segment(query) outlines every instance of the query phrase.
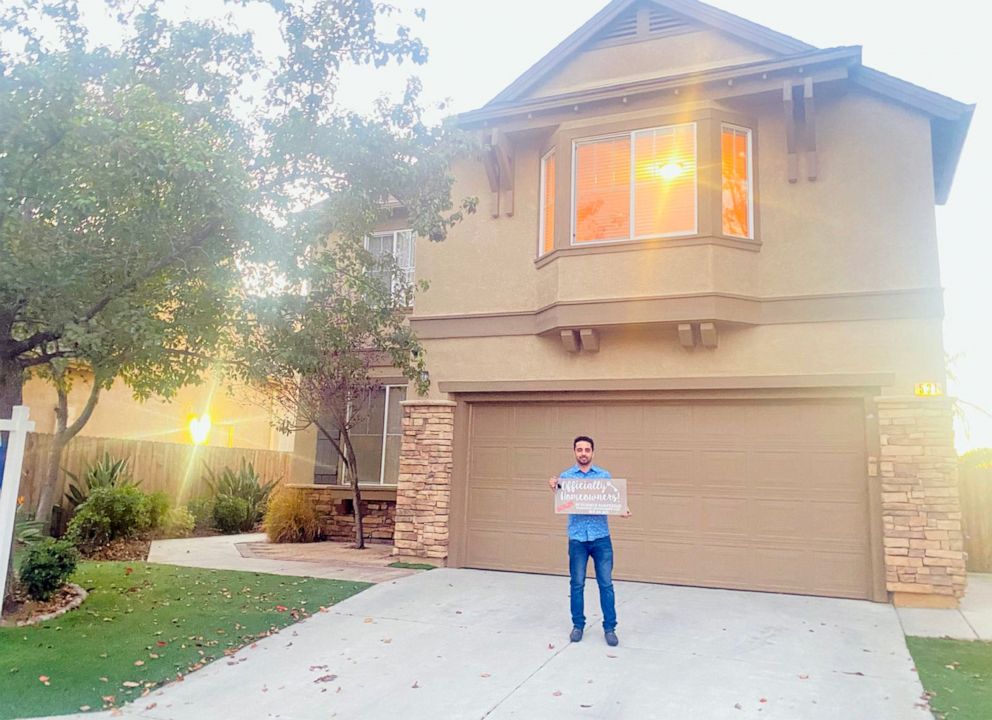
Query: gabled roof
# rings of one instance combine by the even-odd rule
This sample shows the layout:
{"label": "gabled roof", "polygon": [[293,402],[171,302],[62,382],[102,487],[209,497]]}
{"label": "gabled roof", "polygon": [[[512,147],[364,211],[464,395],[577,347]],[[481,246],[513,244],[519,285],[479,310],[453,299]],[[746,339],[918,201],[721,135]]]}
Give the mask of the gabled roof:
{"label": "gabled roof", "polygon": [[[600,97],[619,92],[625,93],[651,92],[658,88],[708,82],[717,77],[731,77],[781,65],[801,64],[816,61],[841,63],[846,66],[849,80],[864,89],[925,114],[930,118],[936,203],[943,204],[947,201],[957,164],[974,110],[972,106],[861,65],[860,48],[834,48],[823,50],[697,0],[612,0],[608,4],[481,108],[461,114],[458,121],[464,126],[479,125],[532,111],[536,112],[579,101],[594,102]],[[714,69],[681,76],[661,77],[536,98],[525,98],[527,92],[552,75],[579,51],[603,38],[615,38],[631,20],[624,15],[645,7],[659,15],[659,22],[684,27],[707,27],[765,49],[778,57],[772,60]]]}
{"label": "gabled roof", "polygon": [[635,6],[644,5],[658,6],[686,20],[710,27],[777,53],[790,54],[812,51],[816,47],[696,0],[612,0],[609,4],[558,45],[491,100],[486,106],[514,101],[539,82],[550,75],[580,47],[593,40],[624,12]]}

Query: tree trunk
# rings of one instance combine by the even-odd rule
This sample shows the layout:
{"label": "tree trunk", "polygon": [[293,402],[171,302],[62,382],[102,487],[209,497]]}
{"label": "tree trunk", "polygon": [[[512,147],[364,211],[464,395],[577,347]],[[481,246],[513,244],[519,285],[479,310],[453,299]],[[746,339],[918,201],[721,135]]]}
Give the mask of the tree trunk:
{"label": "tree trunk", "polygon": [[358,479],[357,464],[357,459],[353,450],[348,433],[343,431],[342,435],[347,456],[346,463],[348,469],[353,491],[353,510],[355,522],[356,542],[355,549],[365,549],[364,541],[363,514],[361,508],[361,492]]}
{"label": "tree trunk", "polygon": [[[8,357],[0,346],[0,417],[11,418],[13,406],[22,404],[23,394],[23,372],[16,360]],[[10,538],[7,576],[5,597],[0,599],[0,612],[13,591],[14,581],[14,571],[12,554],[13,550],[13,538]],[[9,433],[0,433],[0,440],[6,448],[9,443]],[[0,548],[4,547],[3,543],[7,538],[0,542]]]}
{"label": "tree trunk", "polygon": [[52,509],[55,503],[55,493],[58,483],[64,449],[79,432],[90,418],[99,398],[101,386],[98,380],[94,375],[91,391],[86,404],[80,414],[72,424],[68,426],[68,412],[67,389],[58,381],[56,387],[58,402],[56,409],[56,428],[36,511],[36,518],[43,521],[47,531],[51,521]]}

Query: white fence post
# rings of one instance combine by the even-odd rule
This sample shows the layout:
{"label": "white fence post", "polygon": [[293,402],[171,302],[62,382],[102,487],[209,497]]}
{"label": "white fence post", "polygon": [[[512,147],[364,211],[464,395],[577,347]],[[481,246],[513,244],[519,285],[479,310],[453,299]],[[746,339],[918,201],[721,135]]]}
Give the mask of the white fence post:
{"label": "white fence post", "polygon": [[3,470],[3,483],[0,489],[0,604],[5,596],[8,565],[12,560],[12,542],[19,486],[27,433],[35,430],[35,422],[29,419],[29,408],[25,406],[14,406],[11,419],[0,419],[0,430],[8,433],[5,464]]}

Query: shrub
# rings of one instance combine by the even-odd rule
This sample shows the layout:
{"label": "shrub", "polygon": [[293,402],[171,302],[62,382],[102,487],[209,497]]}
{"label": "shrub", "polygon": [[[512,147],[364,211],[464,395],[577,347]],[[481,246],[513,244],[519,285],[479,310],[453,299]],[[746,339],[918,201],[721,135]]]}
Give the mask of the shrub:
{"label": "shrub", "polygon": [[138,486],[141,482],[135,482],[129,473],[129,458],[115,459],[109,452],[105,452],[101,459],[89,466],[82,480],[75,474],[65,471],[70,478],[71,482],[65,494],[65,498],[70,509],[74,509],[85,502],[94,489],[106,487],[117,487]]}
{"label": "shrub", "polygon": [[163,535],[170,538],[177,537],[186,537],[191,534],[196,524],[195,516],[184,506],[179,506],[171,508],[167,511],[161,523],[160,528]]}
{"label": "shrub", "polygon": [[[262,518],[269,496],[278,483],[278,479],[265,483],[256,472],[252,464],[242,460],[241,467],[236,472],[229,467],[224,467],[220,474],[215,474],[208,466],[206,482],[218,501],[222,497],[230,497],[244,500],[247,504],[248,530],[252,529]],[[214,515],[216,521],[216,508]]]}
{"label": "shrub", "polygon": [[149,528],[149,517],[147,496],[134,486],[97,488],[79,508],[69,524],[67,535],[69,539],[84,547],[104,544],[119,538],[132,536]]}
{"label": "shrub", "polygon": [[321,526],[314,506],[303,492],[284,488],[273,494],[269,501],[264,520],[265,530],[271,542],[281,543],[315,542],[321,538]]}
{"label": "shrub", "polygon": [[146,507],[148,514],[148,527],[153,530],[161,527],[170,508],[170,501],[168,495],[161,491],[156,491],[145,496]]}
{"label": "shrub", "polygon": [[66,540],[55,540],[51,538],[46,538],[31,545],[20,565],[19,578],[31,599],[43,601],[49,599],[68,579],[76,568],[79,558],[79,552],[72,543]]}
{"label": "shrub", "polygon": [[216,498],[213,508],[213,516],[214,526],[223,533],[228,534],[251,531],[254,527],[255,521],[250,515],[250,510],[248,502],[242,498],[224,495]]}
{"label": "shrub", "polygon": [[208,527],[213,524],[213,517],[214,499],[210,497],[202,497],[190,500],[187,504],[187,508],[194,518],[194,527],[201,528]]}

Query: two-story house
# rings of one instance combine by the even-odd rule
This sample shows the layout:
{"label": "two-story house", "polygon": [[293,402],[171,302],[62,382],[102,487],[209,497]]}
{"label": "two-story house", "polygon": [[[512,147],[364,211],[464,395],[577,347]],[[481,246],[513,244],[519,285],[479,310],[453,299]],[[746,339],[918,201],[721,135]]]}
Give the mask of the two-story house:
{"label": "two-story house", "polygon": [[[416,242],[414,273],[432,284],[418,299],[410,321],[425,346],[433,386],[427,398],[414,398],[401,383],[383,393],[369,426],[381,501],[396,495],[394,543],[398,553],[463,567],[566,573],[564,517],[554,515],[545,479],[571,464],[572,437],[583,433],[596,439],[596,462],[628,480],[632,519],[613,523],[617,579],[954,606],[966,584],[949,400],[929,394],[944,382],[941,293],[934,206],[946,201],[973,107],[863,66],[858,46],[821,49],[694,0],[614,0],[483,107],[459,116],[461,126],[484,137],[485,151],[456,167],[455,197],[478,195],[481,211],[456,227],[445,243]],[[375,242],[405,243],[401,218]]]}

